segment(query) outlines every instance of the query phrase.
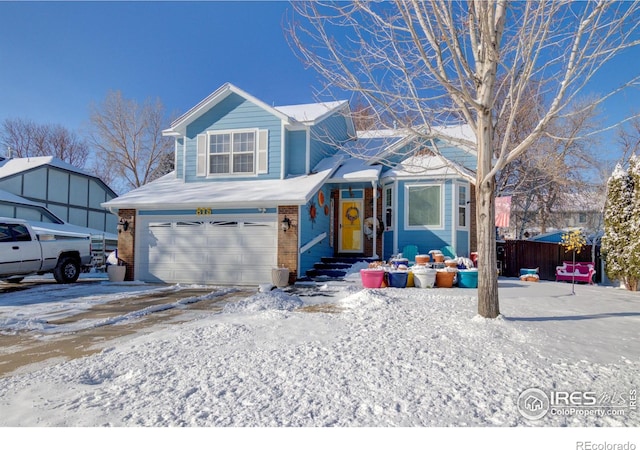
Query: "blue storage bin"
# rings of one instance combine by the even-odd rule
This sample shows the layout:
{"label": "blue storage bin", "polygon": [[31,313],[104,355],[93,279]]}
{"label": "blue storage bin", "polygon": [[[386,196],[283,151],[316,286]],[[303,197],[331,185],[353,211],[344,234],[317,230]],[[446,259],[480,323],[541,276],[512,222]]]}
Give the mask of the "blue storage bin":
{"label": "blue storage bin", "polygon": [[394,272],[388,272],[389,287],[404,288],[406,287],[408,278],[408,271],[396,271]]}
{"label": "blue storage bin", "polygon": [[478,282],[478,270],[470,269],[464,270],[459,270],[457,276],[458,274],[458,287],[463,288],[477,288]]}
{"label": "blue storage bin", "polygon": [[533,269],[521,268],[520,271],[520,276],[525,275],[537,275],[538,273],[538,269]]}

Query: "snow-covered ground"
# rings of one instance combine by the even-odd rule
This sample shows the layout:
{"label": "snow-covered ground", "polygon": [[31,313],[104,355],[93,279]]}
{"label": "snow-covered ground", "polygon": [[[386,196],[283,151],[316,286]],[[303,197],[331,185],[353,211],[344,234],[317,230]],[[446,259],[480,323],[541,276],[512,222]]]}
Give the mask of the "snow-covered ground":
{"label": "snow-covered ground", "polygon": [[[0,426],[159,427],[513,427],[639,427],[640,418],[633,399],[640,385],[640,294],[609,287],[576,285],[576,295],[571,295],[571,284],[547,282],[529,283],[513,279],[500,279],[501,319],[487,320],[476,317],[477,297],[476,289],[362,289],[357,280],[286,292],[279,290],[259,293],[226,306],[222,313],[194,313],[190,322],[161,327],[149,334],[119,339],[98,354],[0,379]],[[32,330],[45,339],[56,333],[75,331],[47,325],[47,321],[95,304],[159,287],[133,283],[112,284],[107,281],[75,286],[75,298],[57,302],[54,295],[65,287],[47,286],[47,301],[37,298],[35,290],[0,294],[0,334]],[[552,399],[544,418],[532,421],[522,415],[518,397],[528,388],[537,388]],[[573,411],[562,409],[563,401],[572,403]],[[629,439],[620,428],[620,439]],[[119,320],[136,320],[136,315]]]}

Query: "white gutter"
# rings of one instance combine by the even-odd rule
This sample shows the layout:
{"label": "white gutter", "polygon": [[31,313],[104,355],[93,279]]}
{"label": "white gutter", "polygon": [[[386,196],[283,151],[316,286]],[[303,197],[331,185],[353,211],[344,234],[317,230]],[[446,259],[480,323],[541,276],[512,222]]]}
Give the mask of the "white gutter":
{"label": "white gutter", "polygon": [[285,138],[286,134],[285,123],[281,121],[281,162],[280,179],[284,179],[286,175],[285,171],[286,169],[286,145]]}
{"label": "white gutter", "polygon": [[371,183],[372,184],[373,198],[373,253],[372,257],[377,259],[379,257],[377,253],[377,230],[378,226],[377,211],[377,200],[378,196],[377,187],[377,182],[372,180]]}
{"label": "white gutter", "polygon": [[306,152],[305,159],[306,157],[305,166],[305,172],[306,174],[310,173],[310,146],[311,142],[310,133],[310,128],[306,128]]}
{"label": "white gutter", "polygon": [[457,249],[457,230],[458,226],[457,221],[457,215],[456,213],[458,209],[458,204],[459,200],[457,194],[457,183],[453,182],[452,187],[453,192],[452,193],[453,204],[451,209],[452,213],[452,227],[451,246],[455,249]]}

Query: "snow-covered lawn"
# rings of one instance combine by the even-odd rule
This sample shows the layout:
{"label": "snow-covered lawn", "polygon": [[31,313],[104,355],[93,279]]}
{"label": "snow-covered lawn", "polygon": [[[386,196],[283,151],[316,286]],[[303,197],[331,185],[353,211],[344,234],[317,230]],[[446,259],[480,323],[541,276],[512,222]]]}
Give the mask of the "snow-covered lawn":
{"label": "snow-covered lawn", "polygon": [[[358,282],[332,283],[312,291],[324,295],[306,296],[306,290],[263,292],[226,306],[222,313],[198,313],[187,323],[165,326],[152,333],[116,341],[99,354],[0,379],[0,426],[217,426],[316,427],[563,426],[640,426],[640,413],[633,409],[634,395],[640,386],[640,294],[608,287],[578,285],[573,296],[570,284],[548,282],[528,283],[513,279],[500,279],[501,320],[486,320],[476,317],[477,297],[475,289],[392,289],[363,290]],[[20,329],[41,330],[44,339],[51,332],[39,318],[58,315],[73,302],[26,302],[19,292],[0,294],[0,334]],[[572,403],[583,402],[572,413],[554,414],[552,409],[541,420],[527,420],[518,409],[518,396],[529,388],[538,388],[548,395],[573,393]],[[77,307],[153,287],[103,282],[78,289]],[[598,401],[594,408],[588,407],[593,396]],[[611,407],[624,415],[610,415]]]}

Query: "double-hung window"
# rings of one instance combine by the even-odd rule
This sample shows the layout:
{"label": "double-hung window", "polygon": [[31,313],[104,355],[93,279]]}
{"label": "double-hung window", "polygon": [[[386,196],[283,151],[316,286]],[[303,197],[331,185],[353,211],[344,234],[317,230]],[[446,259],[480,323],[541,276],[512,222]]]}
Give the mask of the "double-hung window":
{"label": "double-hung window", "polygon": [[238,131],[240,132],[218,133],[213,133],[209,135],[209,174],[250,174],[255,173],[256,131]]}
{"label": "double-hung window", "polygon": [[394,219],[393,214],[393,186],[387,186],[384,191],[385,195],[384,194],[385,216],[385,226],[387,230],[392,228]]}
{"label": "double-hung window", "polygon": [[467,187],[463,185],[458,185],[458,228],[467,228],[467,207],[468,203],[467,196]]}
{"label": "double-hung window", "polygon": [[247,175],[268,173],[268,145],[269,134],[268,129],[241,129],[243,130],[211,131],[197,135],[196,176],[201,177],[220,175]]}

